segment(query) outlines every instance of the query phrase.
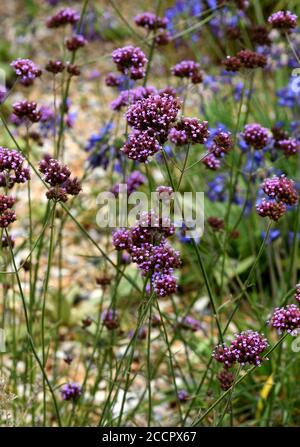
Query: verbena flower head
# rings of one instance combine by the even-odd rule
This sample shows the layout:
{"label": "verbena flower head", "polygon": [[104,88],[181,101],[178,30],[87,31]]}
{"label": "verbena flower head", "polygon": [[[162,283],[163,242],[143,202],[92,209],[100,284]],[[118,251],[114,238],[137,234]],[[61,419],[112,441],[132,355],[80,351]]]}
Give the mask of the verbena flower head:
{"label": "verbena flower head", "polygon": [[291,333],[289,334],[295,335],[299,332],[300,326],[300,309],[295,304],[291,304],[284,307],[278,308],[275,309],[269,323],[272,327],[276,329],[280,334],[284,332]]}
{"label": "verbena flower head", "polygon": [[15,199],[11,196],[3,195],[0,194],[0,228],[5,228],[9,226],[10,224],[16,220],[16,216],[15,212],[11,209],[15,203]]}
{"label": "verbena flower head", "polygon": [[143,52],[140,48],[129,45],[115,50],[112,53],[112,58],[118,69],[118,70],[134,79],[140,79],[144,77],[145,73],[145,67],[147,62],[147,58]]}
{"label": "verbena flower head", "polygon": [[142,27],[146,29],[151,31],[159,29],[164,29],[166,28],[168,23],[168,19],[164,17],[162,18],[150,12],[147,12],[139,14],[133,18],[137,26]]}
{"label": "verbena flower head", "polygon": [[120,322],[119,321],[119,317],[117,311],[113,309],[109,309],[103,311],[101,318],[105,327],[110,330],[113,330],[119,327]]}
{"label": "verbena flower head", "polygon": [[149,157],[153,156],[156,153],[161,149],[161,147],[156,138],[156,134],[150,130],[146,131],[142,131],[134,130],[128,137],[128,139],[122,149],[122,150],[130,159],[135,160],[141,162],[147,162]]}
{"label": "verbena flower head", "polygon": [[284,215],[286,211],[286,207],[282,202],[278,202],[274,200],[266,200],[264,197],[261,202],[259,202],[256,206],[257,213],[262,217],[268,217],[272,220],[276,222]]}
{"label": "verbena flower head", "polygon": [[233,366],[233,365],[236,361],[236,357],[232,351],[230,347],[229,347],[225,344],[219,344],[214,350],[212,354],[212,357],[218,362],[223,364],[225,368],[229,368]]}
{"label": "verbena flower head", "polygon": [[277,147],[282,150],[287,157],[295,155],[300,152],[300,143],[298,140],[291,138],[287,138],[289,139],[284,139],[277,142]]}
{"label": "verbena flower head", "polygon": [[114,73],[108,73],[105,78],[105,82],[106,86],[111,87],[118,87],[121,85],[122,81],[121,77],[117,75]]}
{"label": "verbena flower head", "polygon": [[300,302],[300,284],[297,284],[296,287],[296,291],[294,296],[297,301]]}
{"label": "verbena flower head", "polygon": [[220,384],[221,389],[224,391],[226,391],[233,385],[234,381],[234,374],[227,370],[228,369],[223,369],[217,376],[217,378]]}
{"label": "verbena flower head", "polygon": [[212,217],[208,217],[207,222],[211,228],[215,231],[220,231],[224,229],[224,222],[223,220],[218,218],[219,217],[210,216]]}
{"label": "verbena flower head", "polygon": [[61,393],[62,399],[66,401],[73,401],[78,399],[81,395],[82,391],[82,386],[77,383],[68,383],[63,386],[60,391]]}
{"label": "verbena flower head", "polygon": [[267,28],[263,25],[253,25],[255,26],[251,26],[250,31],[251,37],[251,41],[259,45],[263,45],[270,46],[271,44],[271,40],[269,36],[269,32]]}
{"label": "verbena flower head", "polygon": [[43,159],[39,162],[39,168],[40,172],[44,174],[44,181],[52,186],[62,185],[70,176],[71,172],[67,166],[60,163],[58,160],[54,159],[47,155],[45,155]]}
{"label": "verbena flower head", "polygon": [[182,78],[186,78],[190,79],[192,83],[196,84],[202,82],[203,78],[203,77],[200,70],[200,65],[194,61],[190,60],[184,60],[172,67],[171,71],[174,76]]}
{"label": "verbena flower head", "polygon": [[270,198],[275,199],[289,206],[292,206],[296,204],[298,200],[298,194],[295,188],[293,180],[289,179],[283,175],[279,177],[275,176],[265,179],[262,185],[263,190]]}
{"label": "verbena flower head", "polygon": [[40,68],[32,61],[29,59],[24,59],[20,58],[15,60],[9,65],[14,68],[15,72],[19,79],[22,85],[27,86],[28,86],[32,85],[35,79],[41,76],[42,72]]}
{"label": "verbena flower head", "polygon": [[152,276],[152,281],[153,289],[158,296],[163,297],[168,296],[175,293],[177,289],[177,281],[171,269],[170,271],[162,272],[154,272]]}
{"label": "verbena flower head", "polygon": [[[155,43],[160,46],[164,46],[170,43],[170,42],[172,38],[171,33],[167,31],[164,31],[160,33],[155,37]],[[202,78],[202,74],[201,76],[201,80],[198,81],[201,82]],[[196,77],[193,77],[194,81],[195,81]]]}
{"label": "verbena flower head", "polygon": [[12,188],[15,183],[24,183],[30,179],[30,172],[28,168],[23,166],[24,158],[18,151],[14,150],[10,150],[6,148],[0,147],[0,186]]}
{"label": "verbena flower head", "polygon": [[267,339],[262,335],[257,332],[250,330],[248,330],[235,335],[235,337],[230,343],[229,347],[225,344],[217,346],[212,355],[213,355],[214,359],[223,364],[225,368],[231,368],[236,361],[242,365],[249,364],[259,366],[265,358],[262,355],[265,350],[269,345]]}
{"label": "verbena flower head", "polygon": [[[134,192],[142,185],[146,182],[146,180],[144,176],[138,171],[134,171],[130,173],[130,174],[126,179],[127,190],[127,194],[129,195]],[[116,196],[119,194],[120,190],[120,186],[121,185],[117,184],[113,186],[112,191]]]}
{"label": "verbena flower head", "polygon": [[241,61],[238,57],[234,56],[227,56],[227,57],[223,63],[225,67],[228,72],[238,72],[242,66],[242,62]]}
{"label": "verbena flower head", "polygon": [[206,155],[202,162],[205,166],[207,168],[214,171],[220,169],[221,165],[221,161],[212,153]]}
{"label": "verbena flower head", "polygon": [[219,157],[223,157],[224,155],[229,153],[233,146],[233,141],[230,132],[226,132],[221,130],[218,130],[213,139],[213,144],[211,148],[210,149],[214,156],[218,158]]}
{"label": "verbena flower head", "polygon": [[56,74],[61,73],[65,68],[65,63],[59,60],[52,61],[54,60],[49,60],[45,67],[45,70],[51,73]]}
{"label": "verbena flower head", "polygon": [[175,131],[171,130],[170,135],[170,139],[173,143],[180,146],[182,141],[185,144],[203,144],[206,142],[209,135],[208,125],[207,121],[200,122],[197,118],[182,118],[175,126]]}
{"label": "verbena flower head", "polygon": [[242,136],[247,144],[255,149],[263,149],[267,144],[269,140],[269,130],[256,123],[251,123],[253,124],[247,124],[244,129]]}
{"label": "verbena flower head", "polygon": [[74,52],[78,50],[78,49],[87,45],[87,41],[84,37],[84,36],[77,34],[74,35],[66,40],[66,47],[69,51]]}
{"label": "verbena flower head", "polygon": [[181,105],[178,99],[167,95],[159,96],[161,95],[154,95],[138,101],[129,108],[126,115],[127,119],[129,125],[136,129],[145,131],[150,130],[154,131],[158,136],[160,141],[164,141],[167,137],[169,126],[176,120],[179,109],[180,109]]}
{"label": "verbena flower head", "polygon": [[236,334],[234,339],[231,343],[230,348],[235,357],[237,362],[243,365],[249,363],[257,366],[261,364],[263,360],[262,354],[269,345],[267,339],[262,335],[257,332],[251,330],[247,330],[239,334]]}
{"label": "verbena flower head", "polygon": [[45,155],[43,159],[39,163],[39,168],[40,172],[44,174],[44,181],[50,185],[51,187],[46,193],[47,198],[50,200],[54,200],[60,202],[66,202],[68,199],[68,194],[74,196],[79,194],[82,188],[80,183],[76,177],[72,179],[70,178],[71,172],[67,166],[62,164],[57,160],[52,158],[48,155]]}
{"label": "verbena flower head", "polygon": [[289,11],[288,10],[286,11],[279,11],[274,13],[268,18],[268,22],[272,27],[273,28],[278,29],[281,31],[288,32],[296,28],[297,24],[297,15],[293,14]]}
{"label": "verbena flower head", "polygon": [[267,64],[267,60],[266,56],[250,50],[240,50],[242,51],[238,52],[237,56],[241,63],[243,67],[249,69],[264,68]]}
{"label": "verbena flower head", "polygon": [[175,230],[174,226],[170,225],[170,222],[155,215],[154,211],[141,213],[138,222],[132,227],[127,229],[121,228],[113,233],[113,244],[117,250],[127,250],[133,262],[137,264],[143,275],[150,274],[154,292],[159,296],[162,297],[175,293],[177,288],[177,282],[173,272],[174,269],[180,267],[180,260],[179,253],[172,248],[166,241],[166,237],[174,234]]}
{"label": "verbena flower head", "polygon": [[40,121],[41,117],[41,112],[37,105],[37,103],[33,101],[23,100],[13,104],[13,111],[14,115],[15,115],[22,120],[29,121],[33,123]]}
{"label": "verbena flower head", "polygon": [[70,25],[74,25],[78,22],[80,18],[80,14],[76,11],[70,8],[64,8],[59,11],[59,12],[47,19],[46,24],[48,28],[56,28],[70,24]]}

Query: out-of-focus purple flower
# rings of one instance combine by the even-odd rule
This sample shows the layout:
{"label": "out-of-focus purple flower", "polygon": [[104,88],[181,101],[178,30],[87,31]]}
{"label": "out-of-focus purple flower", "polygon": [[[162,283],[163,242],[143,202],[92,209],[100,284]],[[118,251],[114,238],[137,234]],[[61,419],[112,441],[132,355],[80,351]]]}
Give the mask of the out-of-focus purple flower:
{"label": "out-of-focus purple flower", "polygon": [[49,28],[56,28],[70,24],[70,25],[74,25],[75,24],[79,21],[80,17],[79,13],[76,11],[70,8],[64,8],[54,15],[48,18],[46,22],[46,26]]}
{"label": "out-of-focus purple flower", "polygon": [[66,47],[69,51],[74,52],[83,47],[87,45],[87,41],[83,36],[79,34],[76,34],[71,37],[67,39],[65,43]]}
{"label": "out-of-focus purple flower", "polygon": [[60,73],[65,69],[65,65],[62,61],[58,60],[52,61],[54,60],[49,60],[45,67],[45,70],[51,73],[56,74]]}
{"label": "out-of-focus purple flower", "polygon": [[140,48],[131,46],[124,46],[126,47],[116,49],[112,53],[112,57],[113,61],[116,65],[118,70],[134,79],[140,79],[144,77],[145,73],[145,67],[147,62],[147,58]]}
{"label": "out-of-focus purple flower", "polygon": [[242,136],[247,144],[252,147],[256,149],[263,149],[267,144],[269,140],[269,130],[256,123],[252,123],[245,126]]}
{"label": "out-of-focus purple flower", "polygon": [[212,153],[210,153],[203,158],[202,162],[205,166],[207,168],[214,171],[220,169],[221,165],[221,163],[219,159]]}
{"label": "out-of-focus purple flower", "polygon": [[273,314],[270,320],[269,324],[278,331],[279,334],[286,332],[295,335],[299,332],[300,326],[300,309],[295,304],[291,304],[284,307],[278,308],[275,309]]}
{"label": "out-of-focus purple flower", "polygon": [[76,383],[67,383],[69,384],[65,384],[61,389],[61,395],[63,400],[68,401],[73,400],[73,401],[78,399],[81,395],[82,391],[82,388],[80,384]]}
{"label": "out-of-focus purple flower", "polygon": [[193,84],[196,84],[202,82],[203,78],[203,77],[200,70],[200,65],[194,61],[190,60],[184,60],[172,67],[171,71],[174,76],[181,78],[186,78],[190,79]]}
{"label": "out-of-focus purple flower", "polygon": [[28,86],[32,85],[35,79],[41,76],[42,72],[40,68],[32,61],[29,59],[24,59],[20,58],[15,60],[9,65],[14,68],[15,72],[19,79],[22,85],[27,86]]}
{"label": "out-of-focus purple flower", "polygon": [[107,309],[109,310],[104,310],[101,317],[103,322],[103,324],[107,329],[112,330],[113,330],[119,327],[119,317],[117,311],[113,309]]}
{"label": "out-of-focus purple flower", "polygon": [[181,402],[187,402],[189,399],[189,395],[187,391],[183,390],[179,390],[177,394],[178,400]]}
{"label": "out-of-focus purple flower", "polygon": [[146,29],[151,31],[159,29],[164,29],[167,27],[168,23],[168,19],[164,17],[163,18],[158,16],[153,13],[149,12],[144,12],[134,17],[134,22],[135,22],[137,26],[142,27]]}
{"label": "out-of-focus purple flower", "polygon": [[220,384],[220,386],[223,391],[227,391],[233,385],[234,381],[234,374],[227,370],[228,369],[223,369],[217,376],[218,380]]}
{"label": "out-of-focus purple flower", "polygon": [[277,147],[282,150],[287,157],[294,155],[295,155],[300,152],[300,143],[298,140],[292,138],[286,139],[279,141],[278,140]]}
{"label": "out-of-focus purple flower", "polygon": [[268,23],[274,28],[284,32],[288,32],[296,28],[297,24],[297,15],[293,14],[289,11],[288,10],[286,11],[279,11],[272,14],[268,19]]}

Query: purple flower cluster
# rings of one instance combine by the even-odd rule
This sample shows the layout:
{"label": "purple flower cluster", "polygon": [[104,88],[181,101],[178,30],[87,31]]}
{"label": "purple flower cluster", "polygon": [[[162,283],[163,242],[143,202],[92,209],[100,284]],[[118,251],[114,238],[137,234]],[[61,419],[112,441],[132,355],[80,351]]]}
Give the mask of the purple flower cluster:
{"label": "purple flower cluster", "polygon": [[181,78],[186,78],[190,79],[193,84],[197,84],[202,82],[203,78],[202,74],[200,70],[200,65],[194,61],[190,60],[184,60],[172,67],[171,71],[174,76]]}
{"label": "purple flower cluster", "polygon": [[42,72],[40,68],[32,61],[28,59],[22,59],[20,58],[15,60],[10,64],[14,69],[16,74],[20,80],[21,84],[25,86],[29,86],[32,85],[35,79],[41,76]]}
{"label": "purple flower cluster", "polygon": [[73,400],[73,401],[79,398],[81,394],[82,390],[82,386],[76,383],[67,383],[69,384],[65,384],[61,389],[61,395],[63,400],[68,401]]}
{"label": "purple flower cluster", "polygon": [[221,166],[221,162],[213,153],[209,153],[202,161],[202,162],[205,166],[207,168],[214,171],[219,170]]}
{"label": "purple flower cluster", "polygon": [[141,162],[147,162],[148,158],[158,152],[161,148],[161,147],[156,138],[156,134],[151,130],[143,131],[139,131],[135,130],[129,135],[128,139],[122,149],[122,151],[126,154],[128,158]]}
{"label": "purple flower cluster", "polygon": [[64,8],[59,11],[59,12],[52,16],[47,19],[46,24],[48,28],[56,28],[70,24],[70,25],[74,25],[75,24],[79,21],[80,17],[79,13],[76,11],[70,8]]}
{"label": "purple flower cluster", "polygon": [[22,121],[35,123],[40,121],[41,117],[41,112],[37,105],[37,103],[33,101],[23,100],[20,101],[13,104],[13,114],[19,118]]}
{"label": "purple flower cluster", "polygon": [[49,200],[53,200],[61,202],[66,202],[68,199],[68,195],[74,196],[79,194],[82,189],[80,183],[76,177],[70,179],[71,172],[67,166],[62,164],[58,160],[54,159],[49,155],[45,155],[43,159],[39,163],[39,168],[40,172],[44,174],[44,181],[52,187],[47,191],[46,195]]}
{"label": "purple flower cluster", "polygon": [[221,389],[224,391],[226,391],[233,385],[234,381],[234,374],[226,369],[223,369],[217,376],[217,378],[220,384]]}
{"label": "purple flower cluster", "polygon": [[278,308],[275,309],[273,314],[270,320],[269,324],[278,331],[279,334],[286,332],[292,335],[296,335],[299,331],[300,327],[300,311],[299,307],[294,304],[291,304],[284,307]]}
{"label": "purple flower cluster", "polygon": [[283,202],[285,205],[292,206],[296,204],[298,200],[298,194],[295,188],[293,180],[289,179],[283,175],[279,177],[275,176],[265,179],[262,185],[263,190],[271,199],[275,199],[280,202]]}
{"label": "purple flower cluster", "polygon": [[15,183],[24,183],[30,179],[30,174],[29,169],[23,166],[24,161],[24,157],[18,152],[14,150],[10,150],[6,148],[0,147],[0,186],[5,187],[12,188]]}
{"label": "purple flower cluster", "polygon": [[103,324],[107,329],[112,330],[113,330],[119,327],[119,317],[117,312],[113,309],[107,309],[109,310],[104,310],[101,316],[103,323]]}
{"label": "purple flower cluster", "polygon": [[292,29],[296,28],[297,24],[297,15],[293,14],[289,11],[288,10],[286,11],[279,11],[275,13],[274,13],[268,18],[268,22],[272,27],[273,28],[278,29],[285,32],[291,31]]}
{"label": "purple flower cluster", "polygon": [[78,49],[87,45],[87,41],[84,37],[84,36],[77,34],[73,35],[73,36],[66,40],[66,47],[69,51],[74,52],[78,50]]}
{"label": "purple flower cluster", "polygon": [[144,77],[145,73],[145,68],[147,61],[146,57],[142,50],[138,47],[134,47],[130,45],[117,49],[112,52],[112,57],[113,61],[116,65],[118,70],[127,75],[132,79],[140,79]]}
{"label": "purple flower cluster", "polygon": [[300,304],[300,284],[297,284],[296,287],[296,291],[294,296],[297,302],[298,301]]}
{"label": "purple flower cluster", "polygon": [[62,61],[58,60],[52,61],[54,60],[49,60],[45,67],[45,70],[51,73],[56,74],[60,73],[65,69],[65,65]]}
{"label": "purple flower cluster", "polygon": [[177,285],[173,271],[180,266],[180,260],[179,253],[172,248],[165,239],[174,233],[174,227],[170,225],[170,222],[157,217],[153,211],[149,213],[145,212],[141,214],[139,220],[136,225],[128,229],[119,229],[113,235],[113,244],[117,250],[121,250],[126,249],[130,255],[133,262],[137,264],[143,275],[150,275],[154,291],[158,295],[162,297],[172,294],[176,291]]}
{"label": "purple flower cluster", "polygon": [[13,197],[5,195],[0,195],[0,228],[5,228],[9,226],[9,224],[10,224],[16,220],[16,216],[15,212],[11,209],[15,203],[15,199]]}
{"label": "purple flower cluster", "polygon": [[145,29],[153,31],[159,29],[164,29],[167,27],[168,23],[168,19],[164,17],[162,18],[150,12],[147,12],[139,14],[138,15],[134,17],[134,22],[135,22],[137,26],[145,28]]}
{"label": "purple flower cluster", "polygon": [[287,138],[289,139],[285,139],[278,141],[276,147],[283,151],[286,156],[287,157],[295,155],[300,152],[300,144],[298,140],[291,138]]}
{"label": "purple flower cluster", "polygon": [[244,139],[247,144],[255,149],[263,149],[267,144],[269,140],[269,130],[256,123],[251,123],[253,124],[247,124],[244,129],[244,131],[242,134],[243,139]]}
{"label": "purple flower cluster", "polygon": [[242,50],[235,56],[228,56],[223,63],[227,71],[232,72],[236,72],[243,68],[249,69],[264,68],[267,64],[267,57],[262,54],[260,54],[254,51],[248,50]]}
{"label": "purple flower cluster", "polygon": [[126,114],[128,124],[135,129],[142,131],[152,130],[157,135],[157,139],[161,142],[166,141],[170,125],[176,120],[178,112],[181,106],[180,101],[172,96],[166,95],[154,95],[140,100],[130,106]]}
{"label": "purple flower cluster", "polygon": [[258,214],[262,217],[268,217],[272,220],[276,222],[285,214],[286,210],[286,206],[281,202],[271,201],[264,198],[263,198],[261,202],[257,204],[256,209]]}
{"label": "purple flower cluster", "polygon": [[211,153],[217,158],[222,157],[230,152],[233,147],[233,141],[230,132],[226,132],[221,130],[218,130],[213,139],[213,143],[210,149]]}
{"label": "purple flower cluster", "polygon": [[169,131],[169,138],[171,142],[177,146],[180,146],[190,144],[203,144],[206,142],[209,135],[208,125],[207,121],[200,122],[197,118],[183,118]]}
{"label": "purple flower cluster", "polygon": [[242,365],[249,364],[259,366],[265,358],[262,355],[265,350],[268,346],[268,342],[264,336],[252,330],[248,330],[235,335],[234,339],[229,346],[225,344],[217,346],[213,352],[213,358],[224,365],[225,368],[231,368],[236,362]]}

